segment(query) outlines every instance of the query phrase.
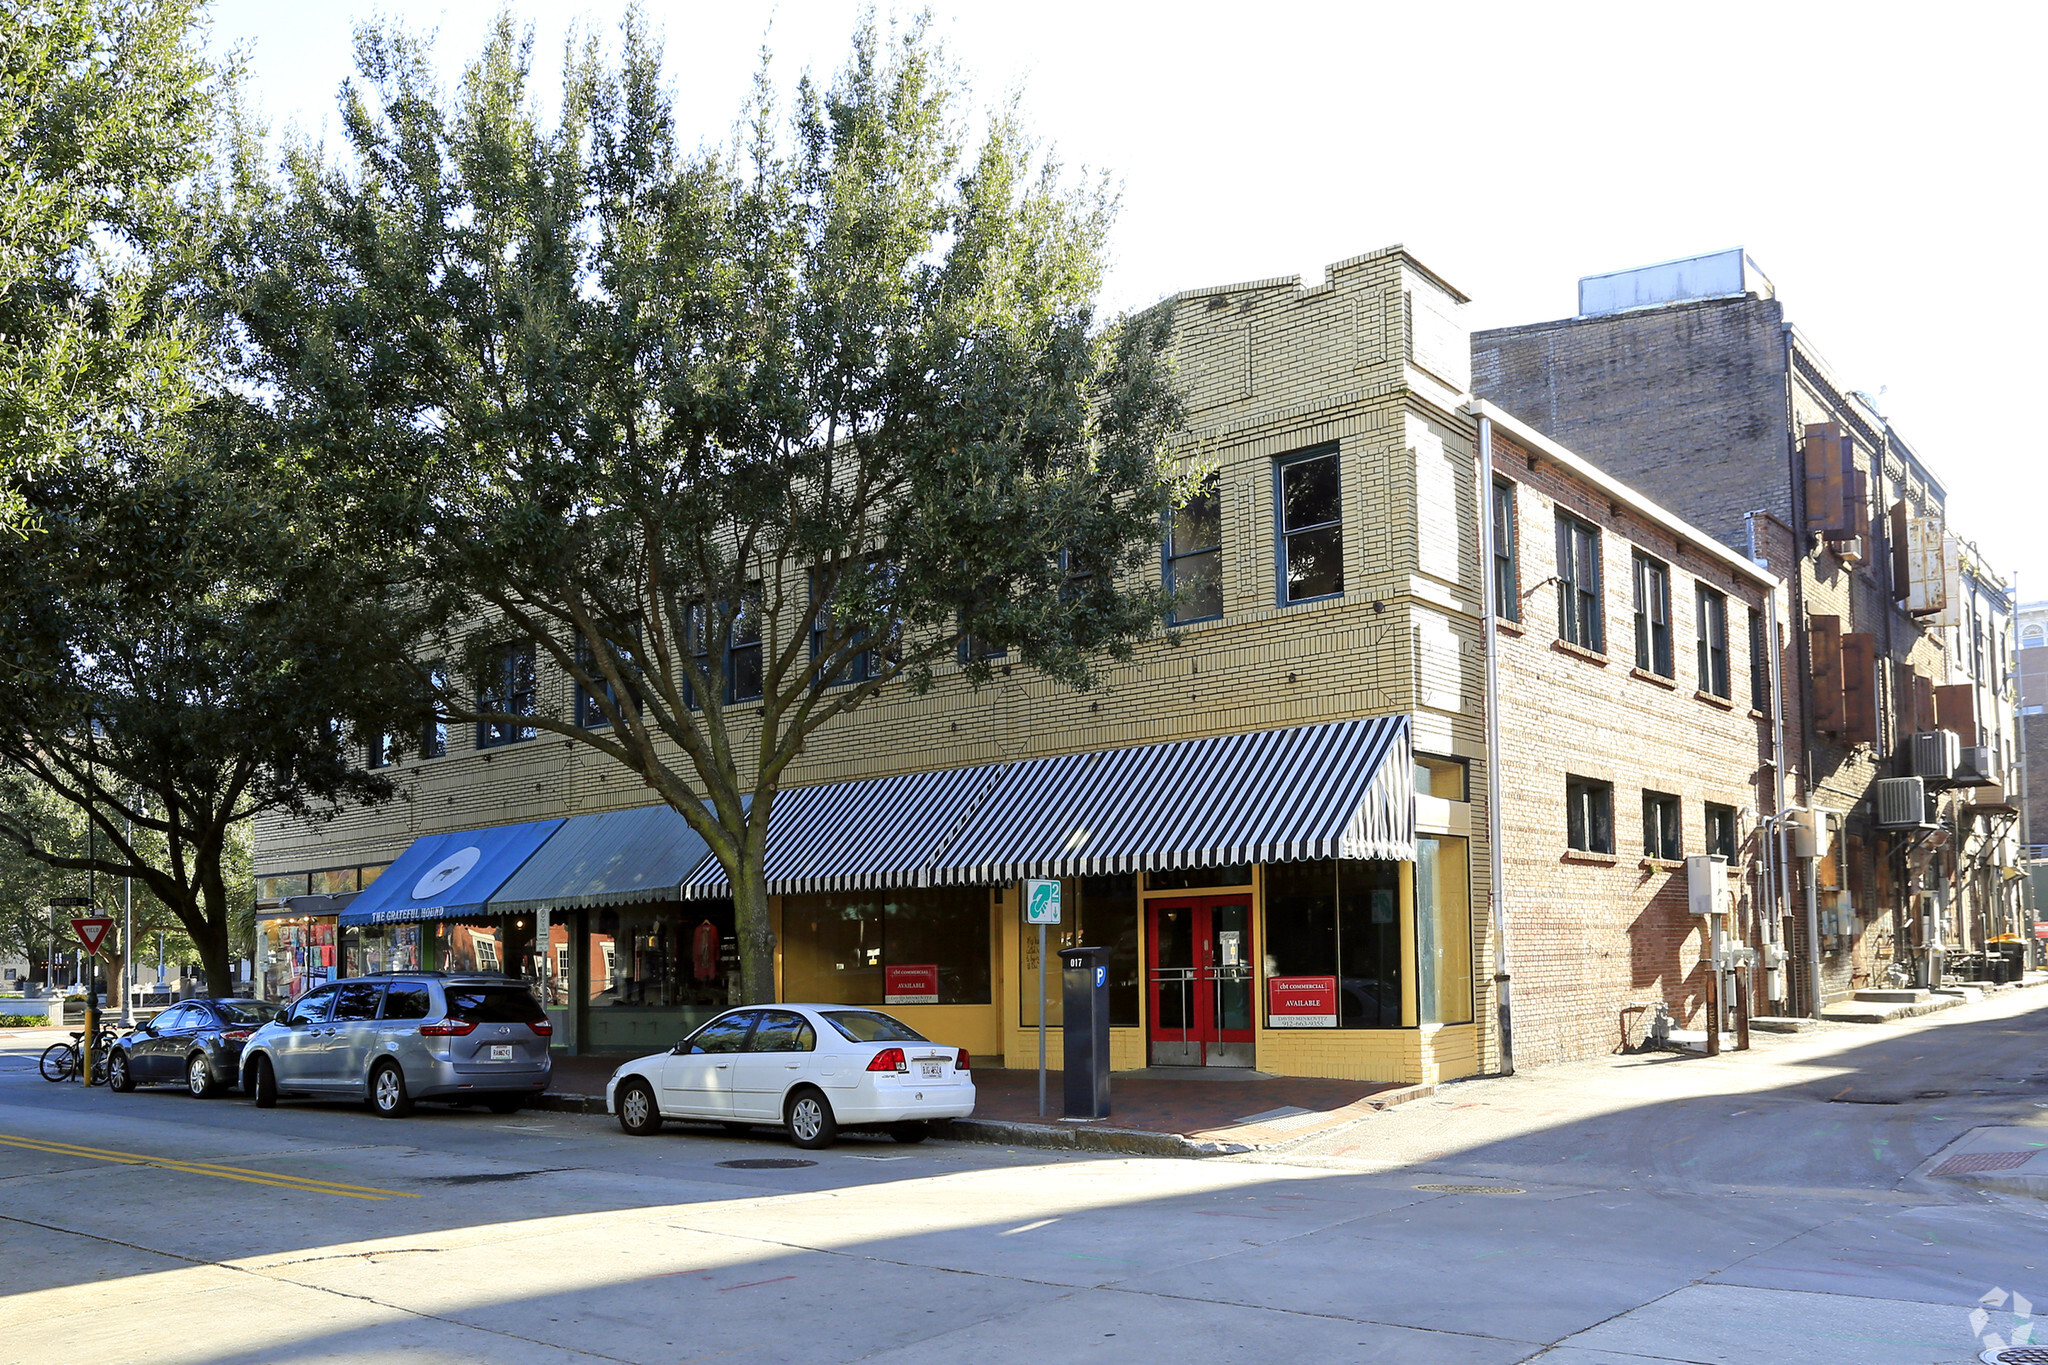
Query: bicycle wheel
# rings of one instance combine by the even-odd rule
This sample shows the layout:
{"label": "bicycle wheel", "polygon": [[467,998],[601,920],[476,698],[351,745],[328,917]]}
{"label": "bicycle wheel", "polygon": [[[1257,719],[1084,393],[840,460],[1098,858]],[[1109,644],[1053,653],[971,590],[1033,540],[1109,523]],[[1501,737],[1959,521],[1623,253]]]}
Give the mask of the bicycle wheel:
{"label": "bicycle wheel", "polygon": [[111,1053],[103,1047],[95,1049],[92,1062],[91,1083],[96,1086],[109,1084],[108,1060]]}
{"label": "bicycle wheel", "polygon": [[59,1043],[50,1045],[42,1055],[40,1065],[41,1073],[46,1080],[53,1082],[62,1082],[72,1079],[78,1063],[78,1057],[74,1044]]}

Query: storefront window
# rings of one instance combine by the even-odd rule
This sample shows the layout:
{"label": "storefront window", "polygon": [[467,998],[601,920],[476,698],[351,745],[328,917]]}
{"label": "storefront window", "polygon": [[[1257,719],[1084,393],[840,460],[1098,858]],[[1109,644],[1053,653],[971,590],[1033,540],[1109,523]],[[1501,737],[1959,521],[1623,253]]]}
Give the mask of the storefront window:
{"label": "storefront window", "polygon": [[1467,1023],[1472,1021],[1472,974],[1467,839],[1424,835],[1418,839],[1415,884],[1417,939],[1417,985],[1419,1016],[1422,1023]]}
{"label": "storefront window", "polygon": [[[738,958],[731,903],[707,900],[682,906],[606,908],[591,912],[587,943],[589,1048],[598,1049],[650,1048],[669,1045],[738,999]],[[566,950],[568,935],[550,927],[549,942]],[[567,982],[566,967],[557,981]]]}
{"label": "storefront window", "polygon": [[318,985],[337,979],[340,973],[336,953],[336,923],[333,918],[315,919],[299,917],[259,921],[257,928],[257,991],[262,999],[281,1002],[289,1000]]}
{"label": "storefront window", "polygon": [[990,1004],[989,892],[984,888],[946,887],[783,897],[783,995],[788,1000],[843,1004]]}
{"label": "storefront window", "polygon": [[343,933],[347,975],[351,977],[381,973],[420,970],[426,966],[421,955],[422,926],[414,923],[383,925],[368,925],[346,929]]}
{"label": "storefront window", "polygon": [[[1401,1023],[1401,970],[1399,868],[1398,862],[1340,860],[1267,865],[1264,882],[1266,928],[1265,977],[1336,982],[1336,1026],[1346,1028],[1400,1027]],[[1275,1026],[1268,998],[1268,1025]]]}
{"label": "storefront window", "polygon": [[[1046,938],[1048,958],[1045,980],[1047,1024],[1058,1027],[1063,1022],[1063,990],[1058,950],[1074,946],[1109,947],[1110,1022],[1113,1027],[1138,1027],[1140,1020],[1139,914],[1136,876],[1126,874],[1068,880],[1062,883],[1063,924],[1049,928]],[[1023,928],[1019,992],[1021,1025],[1035,1028],[1039,1020],[1034,1002],[1038,989],[1038,933],[1030,926]]]}
{"label": "storefront window", "polygon": [[1177,869],[1153,871],[1144,874],[1146,889],[1156,891],[1249,886],[1252,881],[1252,868],[1248,863],[1198,869]]}

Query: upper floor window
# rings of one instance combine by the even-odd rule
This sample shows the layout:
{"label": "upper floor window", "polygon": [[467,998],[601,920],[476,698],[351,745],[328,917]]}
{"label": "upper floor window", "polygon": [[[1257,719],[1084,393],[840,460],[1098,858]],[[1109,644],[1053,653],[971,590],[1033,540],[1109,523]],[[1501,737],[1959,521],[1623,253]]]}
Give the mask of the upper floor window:
{"label": "upper floor window", "polygon": [[1341,483],[1338,451],[1328,449],[1283,461],[1277,468],[1278,496],[1280,599],[1282,605],[1341,595],[1344,591]]}
{"label": "upper floor window", "polygon": [[393,748],[390,735],[380,732],[370,734],[365,744],[366,754],[366,765],[372,769],[390,766],[393,761]]}
{"label": "upper floor window", "polygon": [[[490,659],[477,690],[477,708],[482,711],[498,712],[512,718],[535,715],[535,650],[531,643],[503,647]],[[533,738],[537,730],[514,719],[478,723],[476,745],[481,749]]]}
{"label": "upper floor window", "polygon": [[1633,557],[1636,667],[1665,678],[1674,677],[1671,623],[1669,568],[1662,562],[1638,552]]}
{"label": "upper floor window", "polygon": [[[578,642],[577,653],[582,668],[591,677],[593,686],[587,688],[579,684],[577,688],[577,719],[579,726],[587,729],[604,728],[611,724],[603,704],[609,702],[616,708],[618,695],[613,685],[604,675],[595,651],[586,639]],[[630,676],[635,666],[632,652],[613,640],[612,648],[622,675],[628,686],[628,696],[636,701],[640,700]],[[633,633],[637,643],[639,635],[637,628]]]}
{"label": "upper floor window", "polygon": [[445,668],[437,664],[427,669],[428,697],[428,714],[422,725],[420,757],[425,758],[443,757],[447,751],[448,723],[440,708],[440,699],[447,689],[448,680]]}
{"label": "upper floor window", "polygon": [[1769,710],[1769,647],[1766,621],[1764,615],[1753,608],[1749,610],[1751,708],[1761,714]]}
{"label": "upper floor window", "polygon": [[1604,625],[1601,603],[1600,532],[1595,528],[1561,511],[1557,517],[1558,638],[1594,652],[1604,652]]}
{"label": "upper floor window", "polygon": [[1703,834],[1704,852],[1722,857],[1731,863],[1735,860],[1737,843],[1735,810],[1731,806],[1705,802]]}
{"label": "upper floor window", "polygon": [[1223,614],[1218,477],[1213,471],[1206,476],[1193,496],[1170,515],[1165,556],[1165,587],[1176,596],[1171,619],[1177,624],[1216,618]]}
{"label": "upper floor window", "polygon": [[1567,825],[1568,847],[1579,851],[1606,854],[1614,853],[1612,785],[1603,781],[1567,776]]}
{"label": "upper floor window", "polygon": [[1699,689],[1713,696],[1726,699],[1731,696],[1725,595],[1715,589],[1701,585],[1696,588],[1696,622]]}
{"label": "upper floor window", "polygon": [[[720,657],[724,675],[723,704],[732,704],[761,699],[763,686],[763,644],[761,591],[759,584],[750,584],[733,614]],[[702,601],[689,607],[688,627],[692,656],[699,670],[708,675],[713,615]],[[693,707],[701,705],[694,686],[686,687],[686,703]]]}
{"label": "upper floor window", "polygon": [[1517,622],[1521,620],[1515,486],[1510,480],[1496,479],[1492,492],[1492,582],[1496,614],[1501,619]]}
{"label": "upper floor window", "polygon": [[1680,824],[1680,801],[1676,795],[1645,790],[1643,794],[1643,851],[1645,857],[1676,862],[1684,856]]}

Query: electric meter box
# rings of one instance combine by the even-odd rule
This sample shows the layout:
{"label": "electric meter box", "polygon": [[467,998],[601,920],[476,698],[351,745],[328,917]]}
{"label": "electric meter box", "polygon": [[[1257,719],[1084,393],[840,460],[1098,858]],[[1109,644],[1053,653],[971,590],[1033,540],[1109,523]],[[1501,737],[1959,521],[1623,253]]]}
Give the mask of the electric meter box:
{"label": "electric meter box", "polygon": [[1726,913],[1728,906],[1727,863],[1720,855],[1694,854],[1686,858],[1690,914],[1702,917]]}

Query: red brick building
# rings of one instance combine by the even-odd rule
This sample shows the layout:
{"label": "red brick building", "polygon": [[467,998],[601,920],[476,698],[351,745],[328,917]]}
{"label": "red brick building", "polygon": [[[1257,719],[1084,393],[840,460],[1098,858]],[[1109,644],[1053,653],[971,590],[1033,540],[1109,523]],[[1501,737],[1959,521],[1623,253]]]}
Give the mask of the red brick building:
{"label": "red brick building", "polygon": [[1691,913],[1687,857],[1718,853],[1727,859],[1726,946],[1763,944],[1770,935],[1760,821],[1776,808],[1768,637],[1775,577],[1490,403],[1471,408],[1490,425],[1494,478],[1493,583],[1500,616],[1496,627],[1503,867],[1517,1067],[1606,1053],[1639,1043],[1660,1001],[1681,1027],[1705,1028],[1709,918]]}

